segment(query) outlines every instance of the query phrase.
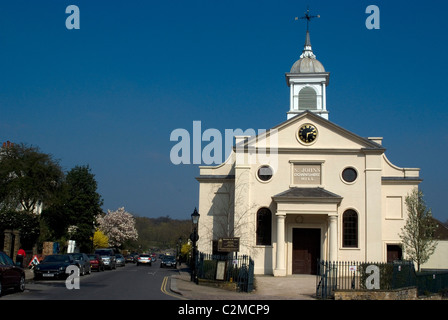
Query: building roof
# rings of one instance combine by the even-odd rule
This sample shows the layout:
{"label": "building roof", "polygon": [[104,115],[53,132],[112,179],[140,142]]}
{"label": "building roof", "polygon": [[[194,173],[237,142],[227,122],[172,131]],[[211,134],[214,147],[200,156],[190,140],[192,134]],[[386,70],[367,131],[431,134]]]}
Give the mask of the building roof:
{"label": "building roof", "polygon": [[307,31],[306,35],[306,39],[303,52],[299,59],[295,62],[292,67],[290,73],[320,73],[325,72],[325,69],[320,61],[317,60],[312,50],[309,31]]}
{"label": "building roof", "polygon": [[324,189],[319,187],[315,188],[304,188],[294,187],[272,197],[276,201],[310,201],[317,200],[322,203],[325,200],[329,202],[333,202],[338,203],[342,200],[342,197],[336,194]]}
{"label": "building roof", "polygon": [[435,231],[435,238],[439,240],[448,240],[448,226],[444,224],[438,220],[433,218],[437,224],[437,227]]}

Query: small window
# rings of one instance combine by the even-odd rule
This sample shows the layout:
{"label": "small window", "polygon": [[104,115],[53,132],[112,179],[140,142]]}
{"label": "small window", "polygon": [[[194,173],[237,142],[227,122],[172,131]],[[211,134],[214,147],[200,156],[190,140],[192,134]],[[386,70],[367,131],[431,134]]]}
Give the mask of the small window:
{"label": "small window", "polygon": [[304,87],[306,88],[301,89],[299,93],[299,110],[316,110],[317,108],[317,102],[316,93],[314,89],[309,87]]}
{"label": "small window", "polygon": [[353,183],[357,178],[357,171],[353,168],[349,167],[349,168],[344,169],[342,173],[342,178],[345,182],[349,183]]}
{"label": "small window", "polygon": [[272,216],[271,211],[267,208],[261,208],[257,213],[257,221],[256,240],[256,244],[259,245],[271,245],[271,240],[272,220]]}
{"label": "small window", "polygon": [[358,217],[357,213],[353,210],[348,210],[344,212],[343,217],[343,247],[352,248],[357,248],[358,246]]}
{"label": "small window", "polygon": [[264,166],[260,167],[257,173],[257,175],[260,180],[265,182],[270,180],[271,179],[273,175],[273,171],[271,167],[269,166]]}

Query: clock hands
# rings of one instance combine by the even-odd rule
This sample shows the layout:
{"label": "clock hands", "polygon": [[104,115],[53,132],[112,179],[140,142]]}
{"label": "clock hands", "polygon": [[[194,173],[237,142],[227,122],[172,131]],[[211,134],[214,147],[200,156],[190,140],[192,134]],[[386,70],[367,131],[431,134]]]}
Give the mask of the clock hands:
{"label": "clock hands", "polygon": [[299,134],[301,140],[306,143],[310,143],[314,141],[316,139],[317,135],[317,131],[315,127],[311,125],[308,124],[301,127]]}

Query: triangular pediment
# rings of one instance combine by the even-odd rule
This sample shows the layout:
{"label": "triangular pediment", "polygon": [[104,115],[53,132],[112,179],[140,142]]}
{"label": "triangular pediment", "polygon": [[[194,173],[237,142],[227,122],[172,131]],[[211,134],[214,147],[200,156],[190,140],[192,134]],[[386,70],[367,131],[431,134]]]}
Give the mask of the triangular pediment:
{"label": "triangular pediment", "polygon": [[[384,152],[384,148],[379,144],[371,140],[359,136],[309,111],[306,111],[290,119],[244,142],[244,147],[268,148],[275,147],[276,143],[279,150],[286,149],[321,150],[325,149],[338,150],[351,150],[370,149]],[[317,132],[315,140],[307,143],[300,140],[299,135],[299,131],[301,127],[308,124],[314,126]]]}

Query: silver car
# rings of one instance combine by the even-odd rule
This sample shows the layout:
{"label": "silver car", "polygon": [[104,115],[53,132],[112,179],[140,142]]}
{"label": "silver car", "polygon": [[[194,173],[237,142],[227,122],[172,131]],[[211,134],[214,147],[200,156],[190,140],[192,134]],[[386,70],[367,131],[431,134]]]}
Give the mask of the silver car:
{"label": "silver car", "polygon": [[119,266],[125,266],[126,264],[124,256],[120,254],[116,254],[115,257],[116,255],[116,265]]}
{"label": "silver car", "polygon": [[152,264],[152,260],[150,255],[146,254],[142,254],[138,256],[137,261],[137,266],[139,266],[141,264],[145,264],[151,266]]}

